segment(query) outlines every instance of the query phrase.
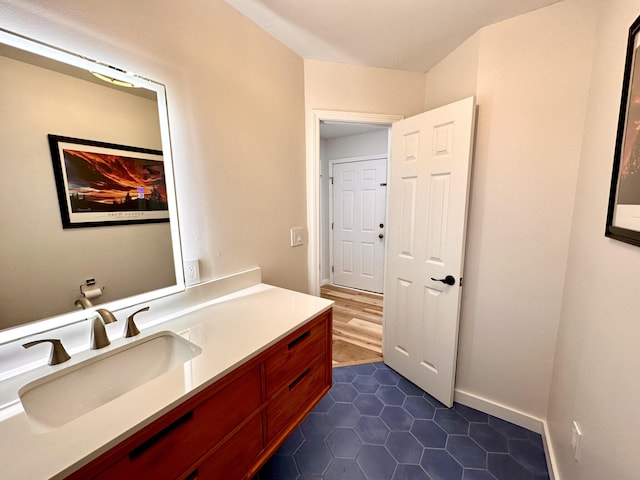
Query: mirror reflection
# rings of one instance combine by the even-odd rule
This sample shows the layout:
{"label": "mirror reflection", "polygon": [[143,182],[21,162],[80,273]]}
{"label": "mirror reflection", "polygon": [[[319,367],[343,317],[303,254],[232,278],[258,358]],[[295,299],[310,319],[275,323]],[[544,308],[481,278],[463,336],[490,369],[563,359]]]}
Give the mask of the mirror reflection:
{"label": "mirror reflection", "polygon": [[[158,151],[168,144],[159,112],[159,100],[154,89],[122,87],[100,80],[84,69],[6,45],[0,45],[0,99],[3,121],[0,137],[2,172],[0,179],[0,221],[2,228],[0,239],[0,330],[76,311],[75,301],[86,296],[94,306],[173,286],[183,286],[182,271],[178,266],[179,247],[176,243],[175,200],[170,197],[171,222],[111,224],[64,229],[48,135],[52,135]],[[147,198],[152,193],[134,185],[122,192],[123,198]],[[170,162],[165,162],[165,168],[170,168]]]}

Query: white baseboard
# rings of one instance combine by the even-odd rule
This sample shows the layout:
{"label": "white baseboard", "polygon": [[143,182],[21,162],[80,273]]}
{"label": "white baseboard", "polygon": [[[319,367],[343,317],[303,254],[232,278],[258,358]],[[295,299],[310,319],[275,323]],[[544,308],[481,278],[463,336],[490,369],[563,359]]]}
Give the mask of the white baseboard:
{"label": "white baseboard", "polygon": [[560,480],[556,466],[555,456],[552,445],[550,441],[550,434],[546,420],[541,419],[507,406],[495,402],[468,392],[456,389],[454,396],[454,401],[466,406],[470,407],[540,434],[542,437],[547,463],[549,470],[549,475],[551,480]]}
{"label": "white baseboard", "polygon": [[320,283],[321,286],[328,285],[330,284],[330,279],[322,279]]}
{"label": "white baseboard", "polygon": [[456,389],[454,397],[454,401],[489,414],[504,420],[540,434],[544,434],[544,422],[543,420],[512,408],[489,400],[471,393]]}

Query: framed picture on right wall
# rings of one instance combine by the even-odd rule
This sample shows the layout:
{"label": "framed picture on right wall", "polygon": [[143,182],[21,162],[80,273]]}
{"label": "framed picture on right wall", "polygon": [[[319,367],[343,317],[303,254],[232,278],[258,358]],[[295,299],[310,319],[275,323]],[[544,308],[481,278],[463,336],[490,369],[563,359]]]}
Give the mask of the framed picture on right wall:
{"label": "framed picture on right wall", "polygon": [[635,245],[640,246],[640,57],[640,16],[630,27],[627,45],[626,58],[616,141],[605,236]]}

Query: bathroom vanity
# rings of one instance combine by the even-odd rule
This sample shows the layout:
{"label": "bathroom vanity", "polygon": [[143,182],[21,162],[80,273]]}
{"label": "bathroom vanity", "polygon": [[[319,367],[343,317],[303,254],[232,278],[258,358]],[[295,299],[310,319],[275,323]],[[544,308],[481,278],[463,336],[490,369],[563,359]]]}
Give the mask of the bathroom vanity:
{"label": "bathroom vanity", "polygon": [[[164,332],[178,335],[202,349],[196,356],[92,410],[61,425],[52,425],[35,418],[18,402],[4,414],[0,424],[0,465],[3,478],[136,479],[238,479],[251,478],[331,387],[331,301],[259,283],[194,307],[185,313],[146,329],[137,338],[113,340],[104,353]],[[77,354],[78,359],[53,367],[40,367],[40,375],[59,375],[62,370],[76,368],[73,363],[96,361]],[[0,389],[16,388],[15,395],[20,398],[20,381],[0,382]]]}

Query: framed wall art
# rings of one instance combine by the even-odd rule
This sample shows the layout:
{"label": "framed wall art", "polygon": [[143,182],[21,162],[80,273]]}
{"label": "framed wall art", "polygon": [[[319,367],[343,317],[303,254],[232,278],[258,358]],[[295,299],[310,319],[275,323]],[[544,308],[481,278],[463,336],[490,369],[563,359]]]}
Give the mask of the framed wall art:
{"label": "framed wall art", "polygon": [[54,135],[48,135],[53,164],[63,228],[73,228],[146,223],[153,222],[169,222],[169,216],[163,158],[162,151]]}
{"label": "framed wall art", "polygon": [[630,26],[626,55],[626,59],[615,149],[605,236],[635,245],[640,246],[640,57],[640,17]]}

